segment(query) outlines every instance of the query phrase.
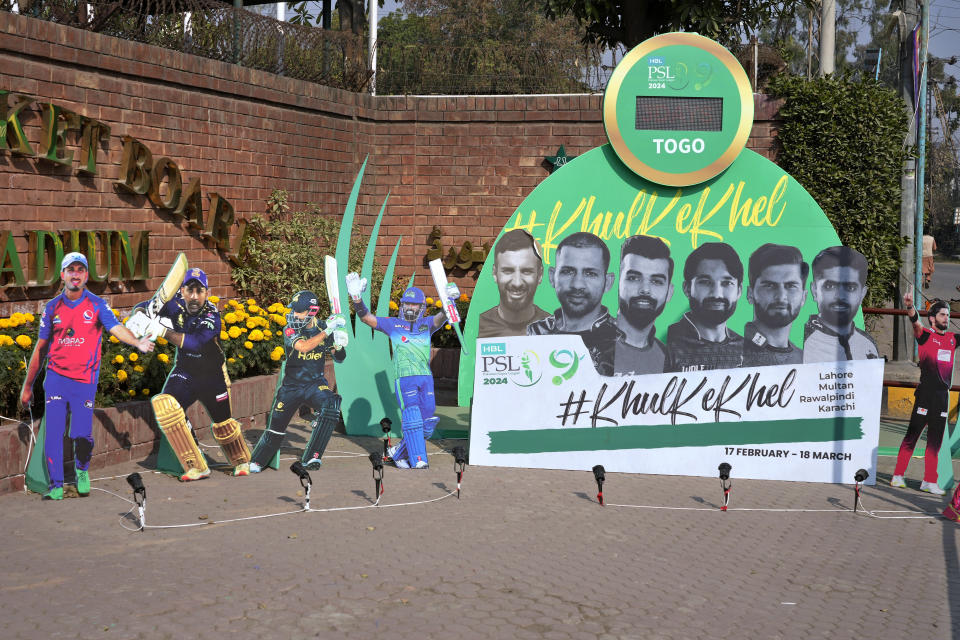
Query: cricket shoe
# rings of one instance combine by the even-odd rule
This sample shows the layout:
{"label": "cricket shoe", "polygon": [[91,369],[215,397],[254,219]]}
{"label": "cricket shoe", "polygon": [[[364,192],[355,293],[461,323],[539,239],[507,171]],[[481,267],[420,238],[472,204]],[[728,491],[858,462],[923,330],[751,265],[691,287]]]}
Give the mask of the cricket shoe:
{"label": "cricket shoe", "polygon": [[322,466],[322,462],[320,458],[314,458],[309,461],[303,465],[306,470],[311,471],[319,470]]}
{"label": "cricket shoe", "polygon": [[43,495],[43,500],[63,500],[63,487],[56,487],[51,489]]}
{"label": "cricket shoe", "polygon": [[249,463],[241,463],[234,468],[233,475],[236,477],[242,476],[246,476],[250,474]]}
{"label": "cricket shoe", "polygon": [[78,495],[81,497],[89,496],[91,488],[89,474],[87,470],[76,469],[76,484]]}
{"label": "cricket shoe", "polygon": [[254,462],[250,462],[249,465],[249,473],[252,474],[258,473],[262,471],[261,467],[258,463]]}
{"label": "cricket shoe", "polygon": [[404,469],[410,469],[409,463],[407,460],[400,458],[402,459],[395,460],[394,463],[397,468]]}
{"label": "cricket shoe", "polygon": [[179,478],[181,482],[188,482],[206,478],[210,476],[210,470],[209,468],[203,471],[195,468],[190,468],[184,473]]}
{"label": "cricket shoe", "polygon": [[389,459],[393,459],[396,452],[400,447],[400,443],[396,445],[392,446],[387,449],[386,456]]}
{"label": "cricket shoe", "polygon": [[890,481],[890,485],[894,487],[902,488],[906,488],[907,486],[905,482],[904,476],[900,475],[893,475]]}
{"label": "cricket shoe", "polygon": [[920,490],[934,495],[940,496],[945,495],[945,491],[942,489],[935,483],[925,481],[921,483]]}
{"label": "cricket shoe", "polygon": [[427,462],[423,460],[418,460],[415,465],[414,469],[425,469],[429,467],[429,466]]}

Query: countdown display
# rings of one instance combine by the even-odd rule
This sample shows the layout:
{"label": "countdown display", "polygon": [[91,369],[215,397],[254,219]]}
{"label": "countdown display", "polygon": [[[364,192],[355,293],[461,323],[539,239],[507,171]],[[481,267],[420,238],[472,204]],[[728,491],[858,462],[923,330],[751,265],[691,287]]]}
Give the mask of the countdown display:
{"label": "countdown display", "polygon": [[744,148],[753,123],[753,95],[746,73],[732,54],[716,42],[693,33],[669,33],[649,39],[631,51],[616,68],[605,92],[603,108],[605,126],[610,143],[620,159],[635,173],[653,182],[670,186],[690,186],[713,178],[728,167]]}

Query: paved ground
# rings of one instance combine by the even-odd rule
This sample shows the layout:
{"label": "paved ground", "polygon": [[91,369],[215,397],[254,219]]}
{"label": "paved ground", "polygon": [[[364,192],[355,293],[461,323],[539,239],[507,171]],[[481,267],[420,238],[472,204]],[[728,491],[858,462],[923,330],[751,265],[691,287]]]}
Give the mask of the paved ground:
{"label": "paved ground", "polygon": [[[719,481],[700,478],[611,474],[603,491],[609,504],[662,506],[661,510],[597,505],[592,473],[467,467],[461,500],[448,495],[456,483],[448,450],[459,440],[431,444],[431,469],[421,472],[386,469],[384,507],[370,507],[374,488],[367,451],[379,448],[379,440],[334,437],[311,499],[312,508],[348,507],[352,509],[132,533],[121,528],[136,526],[125,500],[97,490],[88,498],[45,504],[34,494],[0,496],[0,595],[3,638],[181,638],[185,637],[370,638],[428,637],[433,638],[949,638],[960,633],[960,548],[957,525],[938,519],[896,518],[941,510],[943,500],[915,491],[880,486],[865,488],[864,505],[888,520],[850,513],[853,490],[848,486],[738,480],[735,470],[731,512],[721,514]],[[297,480],[286,468],[240,479],[216,472],[210,480],[185,485],[132,464],[114,468],[93,486],[130,498],[123,474],[143,471],[148,493],[147,524],[193,524],[297,510],[302,503]],[[893,458],[881,458],[881,477],[888,480]],[[907,477],[916,479],[922,463],[914,460]],[[813,509],[807,512],[745,509]]]}

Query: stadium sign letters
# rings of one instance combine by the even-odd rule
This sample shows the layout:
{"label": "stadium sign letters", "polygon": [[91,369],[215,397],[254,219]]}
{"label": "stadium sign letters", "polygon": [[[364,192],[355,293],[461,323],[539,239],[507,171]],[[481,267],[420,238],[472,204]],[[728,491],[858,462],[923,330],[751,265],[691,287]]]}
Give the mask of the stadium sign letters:
{"label": "stadium sign letters", "polygon": [[[56,232],[45,230],[28,230],[27,273],[15,248],[13,232],[6,230],[0,231],[0,286],[47,286],[56,280],[57,274],[54,268],[65,251],[81,251],[87,255],[91,268],[91,280],[142,280],[149,277],[149,231],[141,231],[130,234],[126,231],[73,229]],[[187,222],[190,230],[212,241],[234,264],[238,264],[247,232],[247,219],[236,217],[232,204],[218,193],[209,193],[209,206],[204,211],[200,179],[194,176],[184,188],[182,170],[172,158],[162,157],[154,161],[152,152],[144,143],[130,136],[123,136],[123,149],[119,178],[114,184],[118,191],[129,194],[146,195],[156,208]],[[0,123],[0,150],[68,167],[73,166],[78,152],[76,173],[89,176],[98,175],[98,146],[109,143],[111,127],[105,123],[28,95],[0,90],[0,102],[3,106],[3,119]],[[23,123],[35,115],[40,121],[40,139],[35,149],[25,133]],[[68,148],[68,131],[77,138],[77,148]]]}

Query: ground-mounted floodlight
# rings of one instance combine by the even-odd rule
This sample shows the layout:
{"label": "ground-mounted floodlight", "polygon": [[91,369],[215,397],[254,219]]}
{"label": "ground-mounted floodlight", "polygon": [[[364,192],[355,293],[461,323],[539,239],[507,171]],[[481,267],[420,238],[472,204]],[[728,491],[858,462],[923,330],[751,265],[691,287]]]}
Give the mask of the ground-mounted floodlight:
{"label": "ground-mounted floodlight", "polygon": [[601,465],[595,465],[592,469],[597,485],[598,491],[597,498],[600,505],[603,506],[604,504],[602,489],[603,484],[605,480],[605,468]]}
{"label": "ground-mounted floodlight", "polygon": [[730,475],[733,467],[727,462],[723,462],[718,467],[719,476],[723,492],[723,504],[720,511],[727,511],[729,502],[729,496],[732,486]]}
{"label": "ground-mounted floodlight", "polygon": [[466,453],[463,447],[458,445],[451,450],[454,457],[454,469],[457,476],[457,497],[460,498],[461,482],[463,474],[465,470],[466,462]]}
{"label": "ground-mounted floodlight", "polygon": [[126,480],[133,490],[134,496],[134,500],[138,508],[140,525],[140,530],[143,531],[145,526],[145,512],[146,494],[144,485],[140,473],[134,472],[126,477]]}
{"label": "ground-mounted floodlight", "polygon": [[861,485],[869,476],[869,472],[864,469],[860,469],[854,474],[855,486],[855,496],[854,513],[856,513],[861,500]]}
{"label": "ground-mounted floodlight", "polygon": [[378,501],[384,490],[382,485],[383,477],[383,459],[381,455],[377,453],[371,453],[369,457],[372,467],[372,474],[375,481],[375,490],[376,500]]}
{"label": "ground-mounted floodlight", "polygon": [[310,510],[310,495],[312,484],[312,480],[310,474],[304,467],[302,463],[298,460],[291,464],[290,469],[294,474],[298,476],[301,485],[305,493],[305,502],[304,509],[308,511]]}
{"label": "ground-mounted floodlight", "polygon": [[392,427],[392,422],[389,417],[384,417],[379,423],[384,435],[383,438],[383,453],[382,460],[385,461],[389,460],[388,453],[390,445],[390,438],[389,434]]}

